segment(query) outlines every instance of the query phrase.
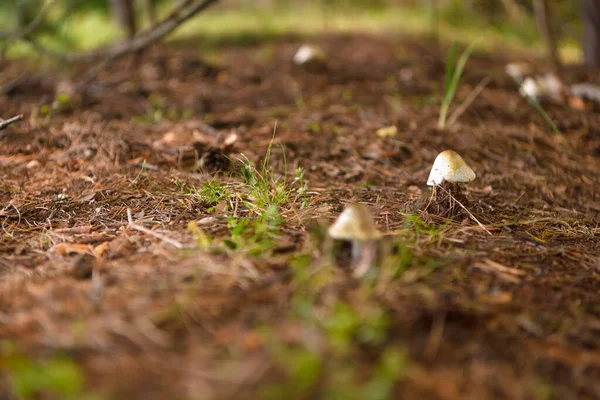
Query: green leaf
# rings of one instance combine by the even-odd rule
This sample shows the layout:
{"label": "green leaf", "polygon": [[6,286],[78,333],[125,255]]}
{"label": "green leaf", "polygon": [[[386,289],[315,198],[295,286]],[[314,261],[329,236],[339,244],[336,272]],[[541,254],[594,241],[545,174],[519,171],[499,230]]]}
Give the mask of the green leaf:
{"label": "green leaf", "polygon": [[461,55],[455,66],[453,63],[456,54],[455,43],[451,48],[447,57],[446,82],[444,97],[440,110],[440,113],[438,121],[438,127],[442,129],[445,127],[447,112],[454,96],[463,71],[467,61],[469,58],[475,46],[480,40],[476,39],[469,45]]}
{"label": "green leaf", "polygon": [[446,93],[447,93],[452,77],[454,73],[455,65],[455,61],[457,53],[457,45],[455,41],[454,41],[451,46],[448,52],[446,60],[446,71],[444,85],[444,89]]}

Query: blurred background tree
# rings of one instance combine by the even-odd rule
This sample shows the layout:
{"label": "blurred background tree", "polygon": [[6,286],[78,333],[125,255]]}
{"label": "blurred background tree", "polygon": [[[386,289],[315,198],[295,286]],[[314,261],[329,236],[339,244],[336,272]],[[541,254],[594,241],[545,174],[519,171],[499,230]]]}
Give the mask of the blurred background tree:
{"label": "blurred background tree", "polygon": [[[264,18],[264,22],[256,25],[269,29],[273,27],[295,33],[294,24],[306,25],[312,19],[320,19],[314,25],[325,25],[337,15],[372,16],[374,20],[368,29],[379,26],[381,31],[404,29],[406,25],[424,32],[433,26],[430,20],[432,5],[436,6],[436,26],[441,24],[441,38],[456,31],[476,32],[487,31],[511,41],[530,46],[541,42],[540,34],[535,25],[533,0],[302,0],[222,0],[216,5],[212,20],[204,19],[202,26],[197,23],[195,32],[200,36],[209,33],[231,35],[227,30],[235,31],[249,24],[242,18]],[[0,35],[5,41],[8,33],[31,24],[44,8],[53,5],[32,35],[51,47],[68,50],[79,49],[90,49],[113,42],[124,36],[110,10],[110,0],[4,0],[0,13],[0,25],[6,28]],[[581,35],[580,6],[578,1],[551,2],[554,19],[550,22],[562,45],[578,45]],[[135,0],[136,22],[141,28],[150,26],[148,12],[142,12],[144,1],[150,1],[156,5],[158,18],[163,17],[184,0]],[[219,27],[218,15],[228,15],[228,27]],[[192,35],[195,28],[189,28],[185,33]],[[237,20],[233,19],[233,13],[240,15]],[[331,24],[336,27],[341,24]]]}

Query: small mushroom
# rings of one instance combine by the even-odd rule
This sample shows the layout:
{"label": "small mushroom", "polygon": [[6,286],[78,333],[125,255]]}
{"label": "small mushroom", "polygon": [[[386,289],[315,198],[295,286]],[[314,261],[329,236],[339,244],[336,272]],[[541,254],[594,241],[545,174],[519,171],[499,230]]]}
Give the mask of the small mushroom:
{"label": "small mushroom", "polygon": [[548,100],[557,103],[563,103],[565,95],[568,91],[558,77],[551,73],[541,75],[534,77],[528,77],[523,81],[519,90],[522,96],[532,99],[539,102]]}
{"label": "small mushroom", "polygon": [[376,248],[376,244],[381,235],[377,229],[372,215],[369,209],[366,205],[357,203],[348,205],[335,222],[328,228],[328,234],[332,239],[339,240],[352,241],[352,266],[355,276],[360,277],[364,275],[371,267],[375,258]]}
{"label": "small mushroom", "polygon": [[519,90],[520,94],[524,97],[534,99],[532,100],[538,101],[545,96],[545,92],[544,87],[539,84],[535,79],[531,77],[527,77],[522,83]]}
{"label": "small mushroom", "polygon": [[533,71],[532,65],[524,62],[513,62],[505,65],[505,72],[520,84],[523,82],[526,77],[532,75]]}
{"label": "small mushroom", "polygon": [[459,154],[451,150],[446,150],[439,154],[435,160],[427,182],[427,186],[433,186],[433,190],[429,201],[425,208],[428,211],[441,216],[455,216],[461,206],[469,202],[465,195],[461,193],[460,183],[467,183],[473,181],[476,176],[474,172],[471,168]]}
{"label": "small mushroom", "polygon": [[600,86],[589,83],[581,83],[577,84],[571,85],[568,89],[570,95],[577,98],[589,100],[600,104]]}
{"label": "small mushroom", "polygon": [[304,44],[298,49],[293,58],[293,63],[299,66],[303,66],[310,70],[315,70],[315,71],[323,69],[326,67],[327,60],[327,56],[325,52],[319,47],[314,45]]}
{"label": "small mushroom", "polygon": [[471,168],[459,154],[452,150],[447,150],[440,153],[436,158],[432,167],[427,183],[428,186],[433,186],[442,184],[445,181],[453,183],[467,183],[473,181],[477,176]]}

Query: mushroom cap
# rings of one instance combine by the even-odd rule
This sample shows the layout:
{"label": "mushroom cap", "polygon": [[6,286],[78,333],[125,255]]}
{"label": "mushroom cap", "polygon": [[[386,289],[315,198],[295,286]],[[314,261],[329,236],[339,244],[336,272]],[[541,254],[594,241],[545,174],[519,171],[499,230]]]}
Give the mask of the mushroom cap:
{"label": "mushroom cap", "polygon": [[312,61],[325,62],[327,57],[324,51],[319,47],[313,45],[305,44],[298,49],[293,58],[294,64],[299,65],[303,65]]}
{"label": "mushroom cap", "polygon": [[351,240],[364,241],[376,239],[380,237],[380,233],[376,228],[374,219],[368,207],[363,204],[357,203],[348,205],[333,224],[328,228],[328,234],[331,238],[339,240]]}
{"label": "mushroom cap", "polygon": [[524,62],[513,62],[505,65],[505,72],[519,83],[522,83],[525,78],[533,73],[533,69],[532,65]]}
{"label": "mushroom cap", "polygon": [[473,181],[477,175],[459,154],[452,150],[447,150],[440,153],[436,158],[432,167],[427,183],[428,186],[433,186],[436,184],[441,184],[444,180],[449,182],[458,183],[464,183]]}
{"label": "mushroom cap", "polygon": [[519,91],[522,96],[532,98],[535,100],[539,100],[541,98],[545,96],[545,88],[535,79],[531,77],[527,77],[522,83]]}

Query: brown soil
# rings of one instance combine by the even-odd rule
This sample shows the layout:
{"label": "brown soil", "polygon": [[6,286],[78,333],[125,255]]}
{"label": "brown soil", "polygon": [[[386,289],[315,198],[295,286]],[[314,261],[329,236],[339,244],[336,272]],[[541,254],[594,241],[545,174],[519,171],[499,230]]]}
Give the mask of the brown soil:
{"label": "brown soil", "polygon": [[[555,135],[535,109],[520,97],[514,83],[502,73],[508,58],[476,54],[470,59],[453,107],[462,102],[485,75],[492,77],[489,84],[454,125],[441,132],[436,127],[444,76],[443,53],[428,41],[365,36],[335,36],[318,41],[330,56],[326,71],[305,71],[289,63],[300,42],[292,39],[246,47],[224,48],[219,66],[205,65],[194,50],[181,46],[146,54],[138,69],[128,59],[111,66],[93,82],[72,90],[81,72],[32,72],[0,99],[1,118],[25,113],[25,119],[0,133],[0,338],[10,341],[20,354],[43,360],[60,353],[76,360],[86,373],[86,387],[114,399],[154,399],[257,398],[266,385],[290,379],[267,340],[303,345],[323,334],[290,314],[300,284],[289,263],[300,254],[310,254],[309,268],[327,265],[322,222],[334,220],[347,202],[358,201],[369,204],[387,241],[405,239],[414,257],[402,277],[378,283],[369,298],[391,318],[382,346],[359,345],[351,363],[366,382],[384,348],[399,345],[407,352],[408,364],[392,389],[396,399],[600,399],[600,117],[591,104],[585,111],[565,105],[544,106],[564,136]],[[187,223],[195,220],[215,244],[229,237],[228,219],[235,203],[237,217],[257,215],[241,196],[211,204],[181,188],[174,181],[198,188],[212,177],[221,182],[240,182],[230,161],[242,153],[257,164],[266,153],[275,129],[272,163],[277,173],[292,183],[296,167],[305,168],[309,205],[300,209],[301,199],[280,207],[283,223],[270,249],[258,256],[232,251],[209,251],[197,245]],[[425,184],[434,157],[446,148],[458,151],[478,175],[463,191],[471,216],[460,209],[453,218],[422,211],[431,193]],[[332,276],[313,296],[315,315],[340,298],[357,309],[363,307],[364,286],[343,268],[328,267]],[[309,392],[287,387],[292,398],[328,398],[322,388],[338,367],[332,365]],[[60,83],[71,101],[45,117],[40,107],[52,103]],[[128,227],[127,208],[135,223],[184,245],[180,250],[158,237]],[[2,66],[3,78],[17,79],[25,65],[17,62]],[[595,77],[572,68],[563,77],[568,84]],[[6,368],[0,398],[12,399],[10,371]],[[397,135],[380,139],[377,129],[395,124]],[[224,142],[233,131],[239,138],[232,148]],[[422,231],[406,217],[420,216]],[[422,267],[432,260],[438,267],[425,273]]]}

